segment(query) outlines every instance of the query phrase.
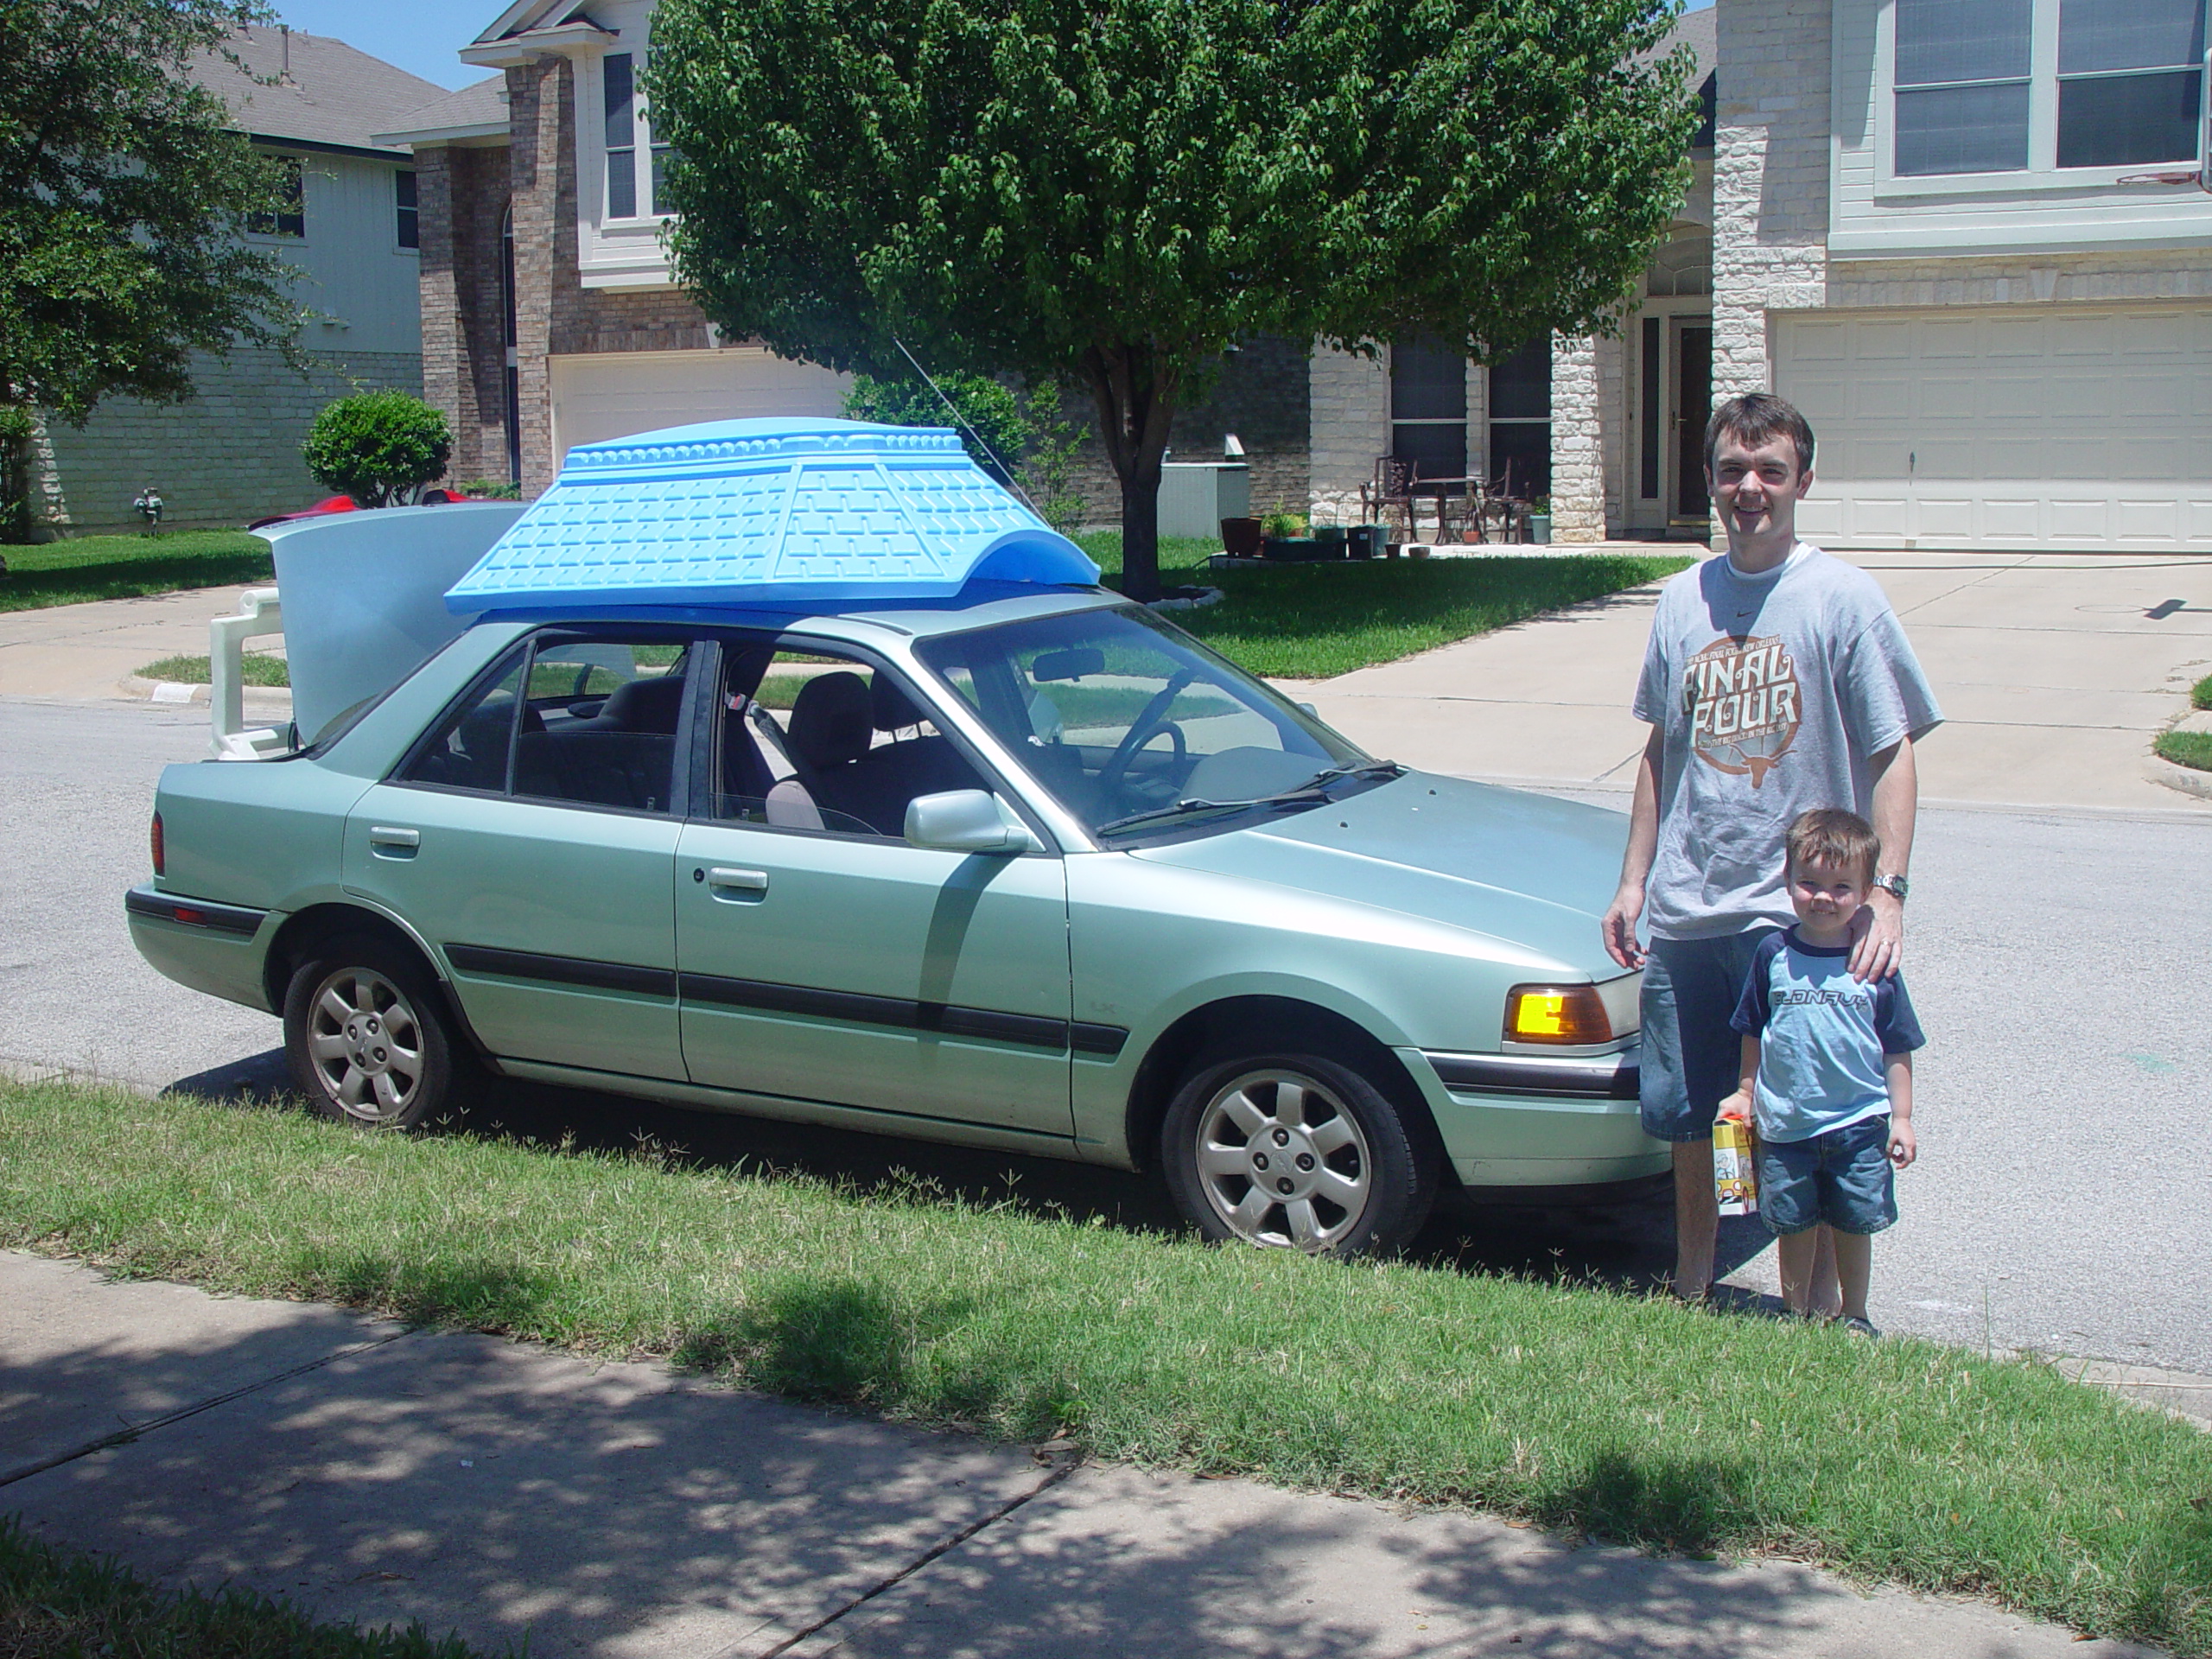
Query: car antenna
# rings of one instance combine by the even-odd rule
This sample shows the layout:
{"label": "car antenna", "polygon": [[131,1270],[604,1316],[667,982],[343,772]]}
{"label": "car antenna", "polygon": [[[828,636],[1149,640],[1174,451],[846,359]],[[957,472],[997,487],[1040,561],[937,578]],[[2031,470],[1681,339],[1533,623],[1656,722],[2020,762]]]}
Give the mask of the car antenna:
{"label": "car antenna", "polygon": [[968,433],[1003,475],[1007,484],[1038,518],[1042,518],[1043,515],[1018,479],[1014,472],[961,413],[957,407],[901,340],[893,335],[893,342],[917,372],[952,416],[962,429]]}

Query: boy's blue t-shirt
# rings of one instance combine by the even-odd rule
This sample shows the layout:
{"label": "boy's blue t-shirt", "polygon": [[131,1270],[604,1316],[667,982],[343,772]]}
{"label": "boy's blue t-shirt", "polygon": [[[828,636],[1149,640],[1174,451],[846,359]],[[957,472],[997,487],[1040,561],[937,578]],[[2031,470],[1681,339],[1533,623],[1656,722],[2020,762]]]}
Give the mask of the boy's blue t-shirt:
{"label": "boy's blue t-shirt", "polygon": [[1754,1099],[1758,1134],[1773,1141],[1797,1141],[1889,1112],[1884,1056],[1916,1051],[1926,1042],[1900,976],[1862,982],[1850,976],[1848,947],[1821,948],[1802,944],[1793,928],[1770,932],[1758,942],[1732,1024],[1738,1032],[1761,1039],[1763,1048]]}

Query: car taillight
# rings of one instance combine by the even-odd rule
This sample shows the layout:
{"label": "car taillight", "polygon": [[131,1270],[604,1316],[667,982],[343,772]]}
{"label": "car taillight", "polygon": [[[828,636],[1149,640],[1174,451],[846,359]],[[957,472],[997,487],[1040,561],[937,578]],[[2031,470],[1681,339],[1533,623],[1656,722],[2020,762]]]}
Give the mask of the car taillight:
{"label": "car taillight", "polygon": [[1567,986],[1525,985],[1515,987],[1508,995],[1504,1035],[1509,1041],[1578,1046],[1610,1042],[1613,1034],[1602,1000],[1593,985]]}
{"label": "car taillight", "polygon": [[165,849],[163,826],[161,816],[157,811],[152,817],[150,830],[150,847],[153,873],[157,876],[165,875]]}

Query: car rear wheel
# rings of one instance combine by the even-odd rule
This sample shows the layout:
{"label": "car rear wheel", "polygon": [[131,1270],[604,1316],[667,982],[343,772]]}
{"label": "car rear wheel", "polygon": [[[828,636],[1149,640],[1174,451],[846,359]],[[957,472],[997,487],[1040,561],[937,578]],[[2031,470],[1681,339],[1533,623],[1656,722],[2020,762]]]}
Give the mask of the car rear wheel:
{"label": "car rear wheel", "polygon": [[344,937],[321,944],[293,971],[284,1007],[285,1050],[294,1077],[315,1111],[364,1127],[410,1128],[444,1111],[455,1098],[456,1045],[434,983],[409,953],[372,937]]}
{"label": "car rear wheel", "polygon": [[1208,1237],[1342,1256],[1392,1253],[1404,1246],[1426,1220],[1437,1189],[1437,1162],[1389,1099],[1357,1071],[1335,1059],[1314,1054],[1253,1052],[1203,1061],[1186,1077],[1170,1105],[1162,1129],[1163,1165],[1171,1192],[1185,1217]]}

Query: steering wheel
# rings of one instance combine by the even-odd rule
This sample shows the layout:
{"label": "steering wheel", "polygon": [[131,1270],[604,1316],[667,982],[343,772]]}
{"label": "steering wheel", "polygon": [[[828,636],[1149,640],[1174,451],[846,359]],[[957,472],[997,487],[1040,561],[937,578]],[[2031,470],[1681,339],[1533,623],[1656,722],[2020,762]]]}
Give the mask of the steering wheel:
{"label": "steering wheel", "polygon": [[1181,691],[1198,676],[1195,666],[1179,670],[1144,707],[1097,774],[1096,787],[1100,799],[1110,801],[1119,794],[1127,772],[1138,752],[1163,729],[1173,733],[1176,760],[1185,759],[1187,750],[1182,729],[1166,714]]}

